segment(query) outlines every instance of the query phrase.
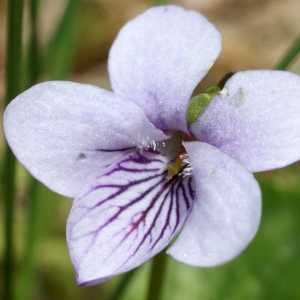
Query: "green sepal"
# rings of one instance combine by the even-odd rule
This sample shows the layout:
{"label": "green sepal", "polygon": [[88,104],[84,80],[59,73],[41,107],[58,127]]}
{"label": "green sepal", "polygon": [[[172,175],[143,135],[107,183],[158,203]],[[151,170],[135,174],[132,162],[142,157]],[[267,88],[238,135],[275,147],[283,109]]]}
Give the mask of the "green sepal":
{"label": "green sepal", "polygon": [[210,103],[213,98],[220,92],[220,87],[218,86],[212,86],[205,90],[205,93],[197,95],[192,98],[191,99],[187,109],[187,122],[188,126],[189,126],[197,120],[199,116],[203,113]]}
{"label": "green sepal", "polygon": [[221,89],[218,85],[214,85],[212,86],[211,86],[204,91],[204,93],[208,94],[212,97],[216,97],[214,96],[221,91]]}

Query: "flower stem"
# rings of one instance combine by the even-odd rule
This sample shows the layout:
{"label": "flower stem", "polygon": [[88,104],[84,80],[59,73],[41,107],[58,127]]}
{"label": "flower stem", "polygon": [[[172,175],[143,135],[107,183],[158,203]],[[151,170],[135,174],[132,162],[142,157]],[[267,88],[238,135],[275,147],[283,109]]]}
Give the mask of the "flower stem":
{"label": "flower stem", "polygon": [[282,59],[277,65],[275,68],[277,70],[285,70],[289,65],[295,58],[299,53],[300,51],[300,34],[298,37],[287,52],[286,53]]}
{"label": "flower stem", "polygon": [[132,278],[137,269],[133,269],[125,274],[124,275],[121,282],[111,297],[107,298],[110,300],[115,300],[119,299],[122,295],[125,289]]}
{"label": "flower stem", "polygon": [[164,275],[166,267],[166,260],[167,256],[165,252],[163,251],[158,254],[152,259],[152,266],[150,280],[148,292],[147,300],[153,300],[153,299],[157,300],[161,300],[162,298],[162,291]]}
{"label": "flower stem", "polygon": [[[21,69],[22,63],[21,59],[22,55],[22,27],[23,5],[23,0],[8,0],[8,7],[7,44],[6,54],[7,52],[6,65],[6,105],[21,92]],[[6,145],[3,167],[3,196],[6,214],[5,219],[5,232],[4,267],[4,299],[9,300],[13,298],[13,255],[14,251],[13,246],[13,232],[15,200],[15,158],[8,146]]]}

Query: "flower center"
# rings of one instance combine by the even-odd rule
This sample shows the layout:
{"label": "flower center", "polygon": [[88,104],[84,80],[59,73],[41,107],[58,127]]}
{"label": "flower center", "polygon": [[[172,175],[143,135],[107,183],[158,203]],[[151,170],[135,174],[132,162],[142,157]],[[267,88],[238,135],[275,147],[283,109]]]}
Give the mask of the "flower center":
{"label": "flower center", "polygon": [[[183,145],[182,145],[178,155],[175,161],[169,164],[168,165],[168,173],[166,179],[166,181],[168,181],[174,177],[176,174],[181,175],[184,177],[191,175],[192,167],[187,153],[186,150]],[[182,140],[185,141],[193,141],[197,139],[193,138],[192,138],[186,134],[184,134]]]}

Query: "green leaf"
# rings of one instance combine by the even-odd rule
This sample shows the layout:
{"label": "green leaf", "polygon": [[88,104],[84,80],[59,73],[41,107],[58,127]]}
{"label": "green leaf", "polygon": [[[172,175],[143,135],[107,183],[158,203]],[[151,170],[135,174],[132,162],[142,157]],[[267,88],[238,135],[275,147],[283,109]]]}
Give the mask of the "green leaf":
{"label": "green leaf", "polygon": [[72,59],[73,61],[74,50],[78,28],[79,14],[82,0],[69,0],[64,14],[59,23],[55,32],[52,37],[47,46],[44,60],[47,67],[47,70],[50,74],[51,79],[58,80],[65,79],[67,76],[71,67]]}

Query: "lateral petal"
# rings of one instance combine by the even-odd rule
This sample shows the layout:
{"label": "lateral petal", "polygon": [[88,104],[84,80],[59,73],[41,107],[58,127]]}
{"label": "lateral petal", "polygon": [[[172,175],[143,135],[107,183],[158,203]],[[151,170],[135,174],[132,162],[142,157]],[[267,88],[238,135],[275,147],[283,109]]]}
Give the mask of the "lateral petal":
{"label": "lateral petal", "polygon": [[51,189],[61,194],[72,197],[78,195],[85,185],[101,173],[101,169],[106,167],[136,149],[132,147],[143,146],[152,141],[165,140],[167,136],[152,125],[141,109],[134,103],[127,101],[126,103],[113,93],[90,85],[67,82],[46,82],[37,85],[21,94],[9,104],[4,113],[4,130],[7,141],[20,162],[28,169],[31,174]]}
{"label": "lateral petal", "polygon": [[108,66],[112,88],[115,93],[125,99],[129,99],[141,106],[150,120],[157,127],[163,130],[169,129],[187,131],[186,118],[186,110],[191,95],[194,89],[208,71],[218,56],[221,50],[221,36],[217,29],[204,17],[196,11],[189,11],[177,6],[170,5],[153,7],[129,22],[122,28],[110,50]]}
{"label": "lateral petal", "polygon": [[256,233],[260,221],[261,213],[261,195],[259,186],[253,176],[244,166],[228,156],[218,149],[208,144],[197,142],[186,142],[184,144],[190,159],[191,164],[193,168],[192,175],[194,179],[196,192],[196,200],[181,233],[176,241],[167,252],[176,259],[184,263],[194,266],[210,267],[225,263],[238,255],[249,243],[253,238]]}
{"label": "lateral petal", "polygon": [[300,79],[298,75],[287,72],[279,71],[259,70],[261,71],[247,71],[237,73],[228,80],[222,92],[215,97],[206,110],[190,128],[191,132],[201,141],[208,143],[222,150],[232,157],[241,162],[252,172],[256,172],[279,168],[300,160]]}
{"label": "lateral petal", "polygon": [[127,271],[140,265],[162,250],[170,241],[179,230],[185,220],[193,202],[194,190],[192,179],[178,177],[166,182],[167,170],[167,164],[175,157],[170,153],[164,155],[154,151],[136,151],[125,157],[99,177],[96,182],[82,197],[75,199],[67,224],[67,239],[72,262],[76,270],[78,285],[92,285],[101,283],[116,275]]}

